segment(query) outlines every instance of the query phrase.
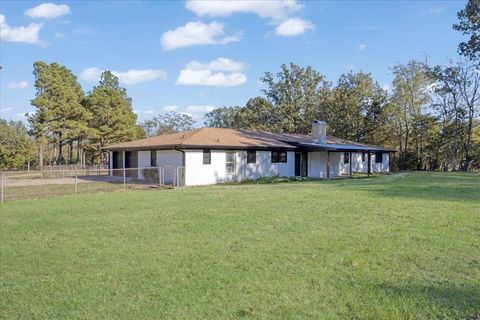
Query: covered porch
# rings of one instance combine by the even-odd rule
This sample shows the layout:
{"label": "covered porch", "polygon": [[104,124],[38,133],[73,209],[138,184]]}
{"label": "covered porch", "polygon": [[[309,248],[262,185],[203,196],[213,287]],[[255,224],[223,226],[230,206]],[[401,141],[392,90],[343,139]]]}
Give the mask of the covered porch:
{"label": "covered porch", "polygon": [[346,175],[352,178],[354,173],[364,173],[369,176],[376,172],[387,172],[391,171],[391,154],[393,150],[352,145],[325,144],[309,143],[300,143],[297,144],[302,154],[306,154],[308,158],[308,176],[313,177],[327,178],[338,177]]}

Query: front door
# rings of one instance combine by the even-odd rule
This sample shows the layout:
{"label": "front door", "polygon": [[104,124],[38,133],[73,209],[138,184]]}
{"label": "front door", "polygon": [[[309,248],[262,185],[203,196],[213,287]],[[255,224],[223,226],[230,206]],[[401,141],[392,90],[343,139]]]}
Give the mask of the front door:
{"label": "front door", "polygon": [[299,176],[306,177],[307,175],[307,153],[303,152],[296,152],[295,155],[295,176]]}

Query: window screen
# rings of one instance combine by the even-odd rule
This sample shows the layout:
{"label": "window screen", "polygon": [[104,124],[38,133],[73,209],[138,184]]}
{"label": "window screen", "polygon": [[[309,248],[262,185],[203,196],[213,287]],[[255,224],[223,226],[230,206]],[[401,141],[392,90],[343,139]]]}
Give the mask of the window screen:
{"label": "window screen", "polygon": [[285,151],[272,151],[271,154],[271,162],[274,163],[286,163],[287,161],[287,152]]}
{"label": "window screen", "polygon": [[203,152],[203,164],[211,164],[211,150],[208,149],[204,149]]}
{"label": "window screen", "polygon": [[247,150],[247,163],[256,163],[256,151],[254,150]]}
{"label": "window screen", "polygon": [[233,152],[227,152],[226,155],[226,174],[235,174],[235,153]]}
{"label": "window screen", "polygon": [[383,154],[382,152],[378,152],[376,153],[375,154],[375,162],[378,163],[383,163]]}
{"label": "window screen", "polygon": [[349,162],[349,154],[350,153],[346,152],[344,154],[344,164],[348,164]]}
{"label": "window screen", "polygon": [[150,166],[152,167],[156,167],[157,165],[156,152],[157,151],[154,150],[150,151]]}

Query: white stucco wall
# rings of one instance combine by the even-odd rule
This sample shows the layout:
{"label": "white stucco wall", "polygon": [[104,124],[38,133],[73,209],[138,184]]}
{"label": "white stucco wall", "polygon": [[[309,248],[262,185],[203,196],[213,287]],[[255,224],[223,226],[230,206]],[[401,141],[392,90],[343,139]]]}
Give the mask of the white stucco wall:
{"label": "white stucco wall", "polygon": [[[352,153],[353,172],[357,172],[366,173],[368,172],[368,156],[365,152],[365,161],[362,161],[362,153]],[[375,156],[374,152],[371,155],[371,173],[380,172],[389,172],[389,154],[384,152],[383,156],[383,163],[376,163]],[[344,153],[341,153],[340,166],[340,170],[341,174],[349,174],[349,164],[344,164]]]}
{"label": "white stucco wall", "polygon": [[271,163],[271,151],[256,151],[256,163],[247,163],[247,151],[237,151],[237,180],[240,181],[246,179],[257,179],[262,177],[281,176],[294,176],[294,160],[294,152],[287,151],[287,163]]}
{"label": "white stucco wall", "polygon": [[138,168],[140,168],[138,171],[138,179],[144,179],[143,175],[142,170],[141,168],[150,167],[150,151],[138,151]]}
{"label": "white stucco wall", "polygon": [[[315,178],[327,178],[327,160],[328,156],[327,152],[308,152],[308,176]],[[338,176],[340,173],[340,167],[341,153],[331,152],[330,155],[330,177]]]}
{"label": "white stucco wall", "polygon": [[372,167],[372,172],[389,172],[389,155],[388,153],[384,153],[383,156],[383,162],[381,163],[376,163],[374,154],[372,154],[371,158],[372,164],[371,169]]}
{"label": "white stucco wall", "polygon": [[163,182],[167,184],[171,184],[175,183],[178,178],[179,180],[178,174],[179,174],[178,170],[183,170],[178,167],[183,167],[183,152],[176,150],[156,150],[156,166],[162,168],[163,176]]}
{"label": "white stucco wall", "polygon": [[223,183],[229,181],[240,181],[246,179],[257,179],[261,177],[272,176],[294,176],[294,152],[287,152],[287,163],[271,163],[271,151],[257,151],[256,164],[246,164],[247,152],[243,150],[239,151],[234,151],[236,156],[236,166],[235,175],[226,175],[226,150],[211,150],[211,164],[203,164],[203,150],[185,150],[185,173],[186,185],[203,185],[219,183]]}
{"label": "white stucco wall", "polygon": [[[158,150],[152,152],[156,152],[156,167],[161,167],[163,171],[163,178],[165,181],[165,183],[173,183],[175,176],[177,173],[177,167],[183,167],[183,155],[181,151],[175,150]],[[142,168],[150,167],[151,155],[151,151],[138,151],[138,178],[143,180]]]}

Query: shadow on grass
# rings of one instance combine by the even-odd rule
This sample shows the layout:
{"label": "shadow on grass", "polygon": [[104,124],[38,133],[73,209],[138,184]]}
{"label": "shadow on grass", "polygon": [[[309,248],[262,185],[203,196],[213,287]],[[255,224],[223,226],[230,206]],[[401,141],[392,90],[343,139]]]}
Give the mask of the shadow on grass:
{"label": "shadow on grass", "polygon": [[433,286],[411,285],[406,284],[401,286],[386,284],[379,284],[376,289],[384,292],[388,295],[393,297],[398,301],[407,299],[412,301],[425,302],[430,306],[430,309],[435,310],[436,314],[442,314],[457,317],[463,319],[480,319],[480,287],[470,286]]}

